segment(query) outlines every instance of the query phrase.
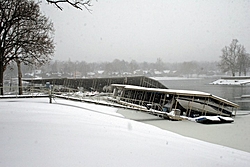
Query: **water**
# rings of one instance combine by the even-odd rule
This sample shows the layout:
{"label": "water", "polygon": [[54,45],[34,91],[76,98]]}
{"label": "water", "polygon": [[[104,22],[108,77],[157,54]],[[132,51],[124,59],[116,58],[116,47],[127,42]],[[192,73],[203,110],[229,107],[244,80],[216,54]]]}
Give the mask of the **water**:
{"label": "water", "polygon": [[170,79],[169,78],[165,80],[160,80],[160,82],[166,86],[171,89],[192,90],[200,91],[210,93],[214,95],[218,96],[233,102],[239,105],[240,105],[240,110],[250,110],[250,97],[246,100],[245,100],[238,98],[244,95],[250,95],[250,86],[242,86],[222,85],[212,85],[208,83],[210,83],[218,79],[219,78],[199,78],[191,79],[187,78],[187,79],[180,78],[176,78]]}

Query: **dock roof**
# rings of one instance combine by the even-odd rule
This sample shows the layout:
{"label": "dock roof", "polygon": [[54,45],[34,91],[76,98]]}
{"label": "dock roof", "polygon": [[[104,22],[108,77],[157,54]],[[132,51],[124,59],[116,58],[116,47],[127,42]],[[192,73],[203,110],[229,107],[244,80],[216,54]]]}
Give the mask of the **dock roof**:
{"label": "dock roof", "polygon": [[215,95],[208,93],[200,91],[187,90],[169,89],[151,88],[142,87],[138,86],[131,85],[113,84],[111,85],[114,87],[118,87],[126,89],[136,90],[152,92],[156,92],[168,94],[180,95],[184,96],[188,96],[193,97],[193,96],[200,97],[209,97],[209,98],[217,100],[223,103],[233,107],[238,108],[239,106],[239,105],[230,101]]}

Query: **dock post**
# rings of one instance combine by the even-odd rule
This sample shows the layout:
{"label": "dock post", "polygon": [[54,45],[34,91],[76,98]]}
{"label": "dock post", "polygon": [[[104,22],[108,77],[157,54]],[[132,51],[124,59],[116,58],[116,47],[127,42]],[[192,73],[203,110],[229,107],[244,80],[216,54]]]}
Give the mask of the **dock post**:
{"label": "dock post", "polygon": [[49,103],[52,103],[52,91],[50,82],[46,82],[46,87],[48,91],[49,95]]}
{"label": "dock post", "polygon": [[51,87],[49,90],[49,103],[52,103],[52,96]]}

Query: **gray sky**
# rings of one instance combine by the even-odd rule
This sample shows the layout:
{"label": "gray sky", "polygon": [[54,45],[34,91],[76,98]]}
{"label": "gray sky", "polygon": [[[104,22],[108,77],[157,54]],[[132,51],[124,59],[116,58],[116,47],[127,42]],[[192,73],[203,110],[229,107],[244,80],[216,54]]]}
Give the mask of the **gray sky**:
{"label": "gray sky", "polygon": [[68,60],[69,58],[73,61],[100,62],[111,61],[118,59],[128,61],[135,60],[139,62],[156,62],[156,58],[161,58],[165,62],[180,62],[197,60],[198,61],[218,61],[223,47],[230,44],[233,39],[238,39],[240,44],[244,45],[248,53],[250,52],[250,0],[244,0],[164,0],[99,0],[97,1],[93,0],[92,14],[85,10],[81,11],[74,8],[68,5],[63,5],[64,9],[63,12],[51,5],[43,4],[42,11],[54,21],[55,33],[56,51],[54,56],[54,60]]}

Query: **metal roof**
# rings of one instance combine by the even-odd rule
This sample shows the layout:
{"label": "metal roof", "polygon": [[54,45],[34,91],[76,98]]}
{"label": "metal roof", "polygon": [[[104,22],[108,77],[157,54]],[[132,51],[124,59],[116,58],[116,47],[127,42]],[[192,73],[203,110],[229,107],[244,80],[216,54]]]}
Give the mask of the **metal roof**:
{"label": "metal roof", "polygon": [[143,87],[131,85],[113,84],[111,85],[114,87],[118,87],[126,89],[137,90],[152,92],[158,92],[168,94],[181,95],[185,96],[189,96],[194,97],[194,96],[203,97],[209,97],[209,98],[217,100],[230,106],[238,108],[239,106],[239,105],[225,99],[214,95],[209,93],[198,91],[188,90],[184,90],[168,89],[150,88]]}

